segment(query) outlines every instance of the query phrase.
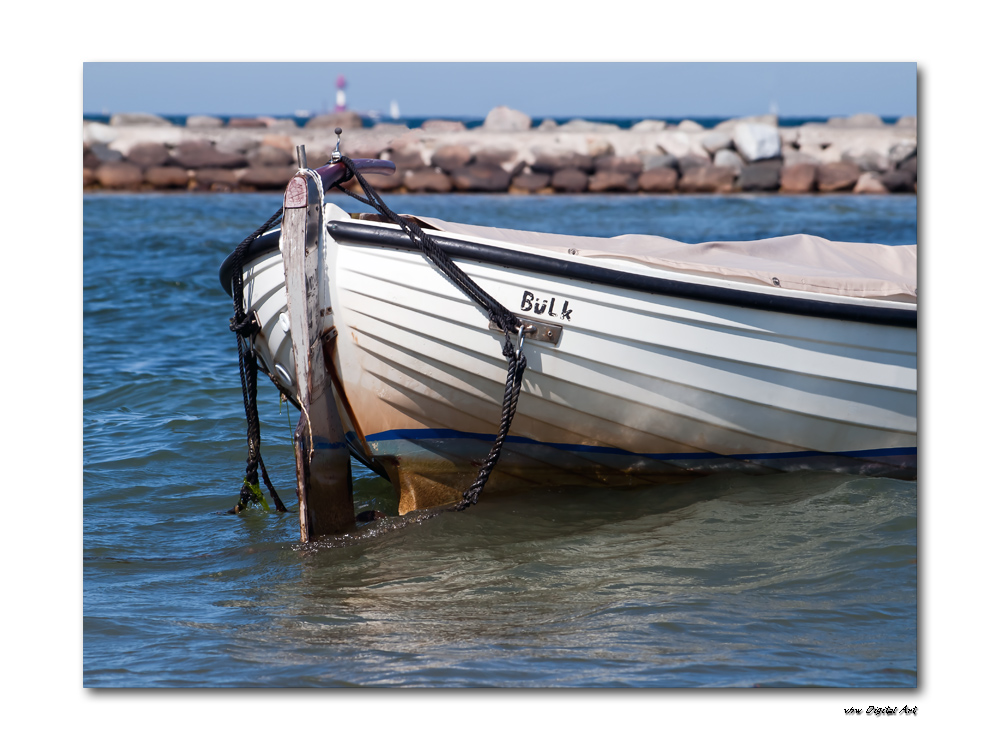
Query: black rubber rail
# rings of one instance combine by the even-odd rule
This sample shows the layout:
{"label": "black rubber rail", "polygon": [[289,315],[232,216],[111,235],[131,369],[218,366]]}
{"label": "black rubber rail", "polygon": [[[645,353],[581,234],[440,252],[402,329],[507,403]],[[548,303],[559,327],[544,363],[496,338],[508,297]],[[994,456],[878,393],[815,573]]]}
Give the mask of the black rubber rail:
{"label": "black rubber rail", "polygon": [[[244,250],[243,261],[244,265],[257,258],[279,250],[279,242],[281,234],[280,226],[253,240]],[[232,252],[223,262],[219,270],[219,280],[225,292],[232,297],[232,279],[233,265],[236,253]]]}

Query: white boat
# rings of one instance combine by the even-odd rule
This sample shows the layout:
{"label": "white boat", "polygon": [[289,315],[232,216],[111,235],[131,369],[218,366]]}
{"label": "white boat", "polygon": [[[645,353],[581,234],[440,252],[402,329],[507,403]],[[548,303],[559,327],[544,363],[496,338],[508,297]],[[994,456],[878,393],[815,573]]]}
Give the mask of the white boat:
{"label": "white boat", "polygon": [[[553,485],[633,486],[684,481],[712,473],[763,474],[788,471],[824,471],[915,479],[917,471],[917,325],[916,248],[838,243],[802,235],[767,240],[689,245],[655,237],[584,238],[464,225],[428,218],[413,218],[465,274],[527,326],[522,346],[527,363],[512,425],[485,493]],[[297,404],[304,389],[324,390],[339,420],[326,444],[340,446],[339,433],[356,458],[391,481],[399,495],[399,513],[457,503],[496,439],[508,366],[500,347],[504,337],[477,306],[416,247],[407,233],[377,214],[351,215],[323,199],[323,185],[341,165],[332,163],[322,175],[302,169],[286,191],[284,226],[255,240],[241,259],[247,309],[261,326],[252,344],[275,384]],[[325,372],[309,386],[293,344],[297,324],[313,347],[313,364],[325,340]],[[290,254],[304,255],[317,281],[286,283]],[[303,540],[345,525],[311,522],[303,515]],[[219,273],[229,292],[234,258]],[[300,508],[304,489],[300,459]]]}

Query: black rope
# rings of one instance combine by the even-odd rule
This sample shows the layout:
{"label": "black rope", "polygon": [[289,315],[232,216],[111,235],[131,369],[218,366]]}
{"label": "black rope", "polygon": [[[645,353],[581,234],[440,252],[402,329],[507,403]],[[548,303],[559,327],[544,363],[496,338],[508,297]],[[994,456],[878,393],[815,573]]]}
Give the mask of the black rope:
{"label": "black rope", "polygon": [[343,181],[347,181],[353,176],[365,192],[367,201],[338,184],[335,186],[347,195],[361,200],[400,226],[418,248],[464,293],[487,313],[491,321],[500,327],[502,331],[513,334],[517,332],[521,324],[518,318],[492,297],[455,264],[447,254],[439,248],[433,238],[425,234],[417,224],[399,216],[389,209],[360,173],[355,169],[353,161],[345,156],[341,156],[341,160],[348,168],[348,172]]}
{"label": "black rope", "polygon": [[526,364],[526,359],[523,353],[516,353],[508,335],[505,331],[505,340],[503,346],[503,352],[508,362],[508,370],[499,428],[494,445],[483,464],[477,477],[472,484],[463,494],[463,499],[455,505],[454,510],[460,511],[476,503],[489,478],[492,471],[499,459],[502,448],[510,428],[516,409],[523,374]]}
{"label": "black rope", "polygon": [[237,343],[242,391],[247,422],[247,435],[248,455],[245,475],[238,504],[230,511],[237,514],[258,499],[259,490],[258,467],[278,512],[287,512],[268,476],[260,450],[260,427],[257,406],[257,375],[258,367],[253,347],[253,339],[260,329],[254,316],[247,313],[244,298],[243,267],[243,255],[252,242],[277,224],[283,212],[280,208],[268,221],[238,245],[234,253],[232,283],[234,315],[230,322],[230,330],[237,334]]}
{"label": "black rope", "polygon": [[399,216],[389,209],[356,168],[350,158],[341,155],[340,160],[349,168],[342,182],[355,178],[365,194],[364,198],[336,184],[338,189],[376,209],[380,214],[398,224],[429,260],[471,300],[481,307],[504,334],[503,353],[509,364],[499,427],[494,446],[482,464],[478,476],[463,494],[463,499],[454,506],[453,510],[460,511],[476,503],[498,461],[515,413],[526,359],[522,351],[515,349],[510,340],[511,334],[520,334],[521,323],[519,319],[491,296],[454,263],[452,259],[438,247],[433,238],[425,234],[417,224]]}

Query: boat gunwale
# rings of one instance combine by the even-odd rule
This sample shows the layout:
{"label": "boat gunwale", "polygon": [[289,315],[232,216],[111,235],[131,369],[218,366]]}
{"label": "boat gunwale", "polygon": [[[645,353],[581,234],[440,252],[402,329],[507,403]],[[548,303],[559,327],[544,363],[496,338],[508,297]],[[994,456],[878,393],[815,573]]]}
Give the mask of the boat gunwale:
{"label": "boat gunwale", "polygon": [[[777,293],[769,288],[753,291],[709,283],[671,279],[553,257],[442,235],[435,232],[433,236],[439,247],[451,257],[633,291],[782,313],[906,328],[917,328],[917,310],[864,304],[854,300],[828,301]],[[333,239],[366,245],[377,245],[412,251],[420,250],[402,229],[354,221],[335,219],[327,222],[327,232]],[[278,249],[280,230],[274,230],[255,239],[244,251],[244,264]],[[232,265],[235,259],[232,253],[220,266],[220,283],[231,297]]]}
{"label": "boat gunwale", "polygon": [[[642,274],[501,247],[434,233],[434,239],[440,248],[451,257],[634,291],[776,312],[908,328],[917,328],[917,310],[861,304],[854,301],[834,302],[778,294],[769,289],[751,291],[712,284],[677,280]],[[390,227],[335,220],[327,221],[327,232],[335,240],[362,244],[386,246],[411,251],[420,250],[403,230]]]}

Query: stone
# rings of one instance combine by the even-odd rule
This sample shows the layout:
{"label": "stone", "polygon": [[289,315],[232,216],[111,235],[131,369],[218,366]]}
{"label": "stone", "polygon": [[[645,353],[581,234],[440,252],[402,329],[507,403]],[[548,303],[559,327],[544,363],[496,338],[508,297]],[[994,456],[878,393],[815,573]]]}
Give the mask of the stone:
{"label": "stone", "polygon": [[847,117],[832,117],[828,119],[826,124],[831,127],[844,128],[880,128],[885,126],[884,122],[878,115],[867,113],[860,113]]}
{"label": "stone", "polygon": [[533,171],[553,174],[566,169],[574,169],[587,172],[593,171],[593,157],[572,151],[564,150],[544,150],[535,153],[535,160],[531,165]]}
{"label": "stone", "polygon": [[844,121],[844,126],[849,127],[883,127],[885,124],[881,117],[877,115],[869,113],[859,113],[846,118]]}
{"label": "stone", "polygon": [[861,175],[860,169],[853,163],[841,161],[827,164],[821,164],[817,169],[817,188],[822,192],[845,191],[852,189]]}
{"label": "stone", "polygon": [[167,148],[163,144],[150,142],[143,142],[135,145],[128,152],[126,157],[128,161],[142,168],[156,167],[166,165],[170,160],[170,154]]}
{"label": "stone", "polygon": [[767,124],[746,122],[737,124],[733,131],[733,141],[736,148],[745,161],[750,162],[779,157],[781,153],[781,139],[777,128]]}
{"label": "stone", "polygon": [[510,174],[512,178],[522,173],[528,166],[526,161],[522,160],[518,160],[516,161],[509,162],[499,165],[494,165],[500,167]]}
{"label": "stone", "polygon": [[96,154],[95,154],[90,146],[84,145],[83,150],[83,165],[85,169],[95,170],[101,163],[101,161]]}
{"label": "stone", "polygon": [[779,127],[779,135],[781,139],[783,151],[788,146],[797,147],[799,139],[799,128]]}
{"label": "stone", "polygon": [[741,123],[753,123],[770,125],[774,127],[778,127],[779,121],[778,115],[774,114],[767,114],[765,115],[756,115],[729,119],[721,122],[716,125],[714,130],[731,131]]}
{"label": "stone", "polygon": [[606,156],[611,156],[615,154],[615,150],[613,144],[604,138],[594,136],[586,137],[585,150],[586,155],[594,159]]}
{"label": "stone", "polygon": [[917,153],[917,141],[908,139],[897,143],[892,146],[889,151],[889,160],[894,167],[896,167]]}
{"label": "stone", "polygon": [[269,145],[262,144],[257,148],[250,151],[247,155],[247,160],[251,168],[266,167],[286,167],[294,163],[295,160],[289,151]]}
{"label": "stone", "polygon": [[916,177],[916,173],[908,170],[894,170],[879,176],[879,180],[888,192],[915,192]]}
{"label": "stone", "polygon": [[235,170],[216,168],[203,168],[195,171],[193,180],[195,189],[202,191],[231,192],[236,189],[239,183]]}
{"label": "stone", "polygon": [[490,147],[485,147],[475,152],[472,163],[499,166],[511,162],[517,157],[517,151],[512,148]]}
{"label": "stone", "polygon": [[307,121],[304,127],[308,129],[323,129],[334,130],[337,126],[345,130],[354,129],[360,129],[364,126],[360,114],[353,112],[335,112],[314,117]]}
{"label": "stone", "polygon": [[136,165],[122,161],[103,163],[95,170],[95,178],[102,188],[112,189],[137,190],[143,181],[142,170]]}
{"label": "stone", "polygon": [[453,184],[449,176],[440,171],[430,167],[424,167],[409,171],[405,173],[403,184],[408,191],[415,192],[424,192],[443,193],[452,192]]}
{"label": "stone", "polygon": [[707,163],[711,163],[709,153],[700,145],[701,134],[687,133],[672,128],[659,134],[654,134],[656,141],[656,147],[666,153],[672,154],[679,159],[685,156],[692,155],[704,157]]}
{"label": "stone", "polygon": [[170,122],[164,118],[153,114],[145,113],[119,113],[111,116],[110,123],[111,127],[145,125],[150,125],[171,126]]}
{"label": "stone", "polygon": [[[308,168],[315,169],[329,162],[331,151],[325,148],[317,149],[307,146],[306,153],[306,164]],[[350,156],[354,157],[353,152]]]}
{"label": "stone", "polygon": [[217,117],[204,115],[191,115],[186,120],[186,128],[217,128],[221,127],[225,124],[222,119]]}
{"label": "stone", "polygon": [[[412,131],[405,123],[389,122],[380,122],[375,124],[370,130],[371,133],[381,138],[393,139],[407,136],[406,135]],[[368,132],[366,130],[361,132]]]}
{"label": "stone", "polygon": [[232,152],[220,151],[208,141],[204,140],[182,142],[177,148],[172,156],[178,165],[190,169],[204,169],[208,168],[231,169],[245,167],[248,162],[244,155]]}
{"label": "stone", "polygon": [[420,125],[421,129],[427,132],[445,133],[446,132],[461,132],[467,129],[464,122],[439,119],[430,119],[425,121]]}
{"label": "stone", "polygon": [[93,143],[90,148],[93,155],[102,163],[111,163],[123,161],[124,157],[120,151],[113,149],[102,143]]}
{"label": "stone", "polygon": [[279,133],[295,132],[299,130],[298,124],[294,119],[284,118],[278,118],[264,117],[260,119],[266,123],[266,127],[271,131]]}
{"label": "stone", "polygon": [[876,173],[871,171],[862,173],[854,187],[852,192],[856,194],[887,194],[889,191],[879,179]]}
{"label": "stone", "polygon": [[696,133],[704,131],[706,129],[701,124],[689,119],[684,119],[677,125],[677,129],[684,132]]}
{"label": "stone", "polygon": [[705,133],[701,140],[702,147],[710,154],[714,154],[720,150],[725,149],[731,149],[733,144],[731,131],[722,131],[714,129]]}
{"label": "stone", "polygon": [[588,175],[583,171],[576,168],[565,168],[557,171],[552,174],[551,181],[551,185],[556,191],[560,192],[577,193],[586,190],[588,183]]}
{"label": "stone", "polygon": [[690,153],[679,158],[677,162],[678,171],[683,175],[690,171],[703,168],[712,165],[711,160],[706,156]]}
{"label": "stone", "polygon": [[398,170],[419,169],[427,167],[419,150],[415,148],[409,148],[404,150],[394,149],[390,149],[387,154],[386,158],[394,163]]}
{"label": "stone", "polygon": [[482,126],[483,130],[498,132],[524,132],[531,129],[531,117],[524,113],[505,106],[499,106],[492,109],[487,115]]}
{"label": "stone", "polygon": [[118,130],[103,123],[93,122],[85,122],[83,129],[83,143],[90,145],[98,143],[107,144],[115,140],[119,135]]}
{"label": "stone", "polygon": [[716,151],[712,162],[715,166],[722,167],[726,167],[731,169],[738,173],[743,170],[745,163],[741,157],[735,151],[728,149],[721,149]]}
{"label": "stone", "polygon": [[785,166],[791,166],[797,164],[811,164],[816,165],[820,163],[820,160],[811,154],[792,147],[784,146],[782,150],[782,158]]}
{"label": "stone", "polygon": [[169,189],[186,188],[189,180],[187,170],[174,166],[151,166],[144,171],[144,181],[156,189]]}
{"label": "stone", "polygon": [[608,133],[621,131],[621,129],[618,125],[611,123],[604,123],[594,122],[578,118],[575,118],[559,126],[557,130],[573,133],[587,133],[604,132]]}
{"label": "stone", "polygon": [[799,163],[792,165],[785,165],[781,171],[781,179],[780,192],[785,193],[806,193],[815,190],[817,165],[808,163]]}
{"label": "stone", "polygon": [[598,170],[588,179],[588,191],[593,192],[635,192],[638,188],[638,181],[635,174],[626,172]]}
{"label": "stone", "polygon": [[628,174],[637,175],[643,172],[644,168],[642,159],[638,156],[605,156],[594,160],[594,167],[596,171],[614,172]]}
{"label": "stone", "polygon": [[216,148],[220,151],[228,153],[238,153],[245,154],[259,145],[261,141],[260,138],[250,135],[244,130],[238,129],[226,131],[215,141]]}
{"label": "stone", "polygon": [[244,118],[234,117],[229,119],[227,126],[231,128],[265,128],[268,126],[268,122],[261,118]]}
{"label": "stone", "polygon": [[544,173],[524,172],[514,177],[509,188],[510,192],[531,193],[536,193],[550,187],[551,176]]}
{"label": "stone", "polygon": [[457,144],[445,144],[434,151],[430,161],[432,166],[439,167],[448,173],[465,166],[471,162],[472,158],[471,151],[468,146]]}
{"label": "stone", "polygon": [[260,146],[272,146],[272,147],[285,150],[288,154],[294,154],[295,150],[295,144],[290,136],[286,134],[276,133],[267,133],[260,139]]}
{"label": "stone", "polygon": [[836,145],[823,146],[815,144],[804,144],[800,146],[799,153],[803,158],[807,158],[818,164],[828,164],[843,161],[842,150]]}
{"label": "stone", "polygon": [[539,125],[537,131],[548,132],[557,130],[559,126],[555,120],[550,118],[545,118]]}
{"label": "stone", "polygon": [[892,167],[888,153],[879,152],[872,148],[865,148],[863,149],[849,149],[842,154],[842,160],[853,163],[863,172],[882,172],[887,171]]}
{"label": "stone", "polygon": [[[380,142],[384,144],[384,149],[393,150],[399,152],[414,150],[421,150],[424,140],[419,130],[411,130],[404,133],[395,135],[385,134],[380,137]],[[345,134],[345,138],[350,137],[353,141],[353,135],[349,136]],[[361,131],[367,133],[374,131]]]}
{"label": "stone", "polygon": [[656,132],[664,130],[668,127],[666,121],[651,119],[645,119],[635,124],[629,129],[633,132]]}
{"label": "stone", "polygon": [[734,174],[730,168],[711,166],[703,166],[684,172],[678,185],[679,189],[683,192],[706,193],[729,193],[733,191]]}
{"label": "stone", "polygon": [[644,172],[656,169],[669,168],[675,171],[678,161],[676,157],[670,154],[657,152],[653,153],[640,153],[640,159],[642,160]]}
{"label": "stone", "polygon": [[388,191],[397,190],[404,185],[404,176],[399,170],[391,175],[366,174],[365,178],[372,187],[378,191]]}
{"label": "stone", "polygon": [[[341,152],[353,159],[380,159],[384,149],[372,143],[361,142],[356,145],[352,143],[349,148],[342,144]],[[331,156],[335,146],[331,146],[325,151],[328,161]]]}
{"label": "stone", "polygon": [[84,167],[82,171],[83,183],[84,188],[96,186],[98,183],[94,168]]}
{"label": "stone", "polygon": [[779,159],[754,162],[744,167],[740,173],[737,182],[739,189],[744,192],[765,192],[779,190],[781,183],[781,173],[782,165]]}
{"label": "stone", "polygon": [[917,117],[910,115],[901,117],[895,122],[895,127],[904,128],[917,128]]}
{"label": "stone", "polygon": [[450,175],[455,189],[470,192],[507,192],[511,182],[511,175],[499,166],[486,164],[474,164],[467,167],[463,167],[453,170]]}
{"label": "stone", "polygon": [[897,169],[900,171],[905,171],[912,172],[915,178],[918,172],[917,165],[917,155],[914,154],[898,165]]}
{"label": "stone", "polygon": [[645,192],[675,192],[678,182],[678,174],[676,170],[666,166],[649,169],[638,176],[638,185],[639,189]]}
{"label": "stone", "polygon": [[260,190],[283,190],[296,172],[296,167],[289,165],[287,166],[252,166],[246,170],[240,178],[238,183]]}

